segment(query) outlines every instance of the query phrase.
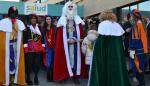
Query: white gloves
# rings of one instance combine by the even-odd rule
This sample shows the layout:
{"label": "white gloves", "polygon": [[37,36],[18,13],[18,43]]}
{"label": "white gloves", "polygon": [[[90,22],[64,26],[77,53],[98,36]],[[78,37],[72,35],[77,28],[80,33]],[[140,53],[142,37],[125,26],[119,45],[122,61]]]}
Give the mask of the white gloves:
{"label": "white gloves", "polygon": [[134,59],[135,51],[134,50],[130,50],[129,52],[130,54],[130,58]]}

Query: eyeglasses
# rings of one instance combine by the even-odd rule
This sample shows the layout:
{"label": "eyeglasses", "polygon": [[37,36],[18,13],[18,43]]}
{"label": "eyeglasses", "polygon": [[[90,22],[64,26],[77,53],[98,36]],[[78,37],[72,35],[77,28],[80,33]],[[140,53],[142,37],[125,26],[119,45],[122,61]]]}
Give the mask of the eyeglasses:
{"label": "eyeglasses", "polygon": [[68,6],[68,8],[73,8],[73,6]]}

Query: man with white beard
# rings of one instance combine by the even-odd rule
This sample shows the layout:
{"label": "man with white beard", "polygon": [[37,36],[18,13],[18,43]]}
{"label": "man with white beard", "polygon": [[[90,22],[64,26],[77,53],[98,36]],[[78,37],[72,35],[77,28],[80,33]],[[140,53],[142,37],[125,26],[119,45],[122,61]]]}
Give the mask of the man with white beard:
{"label": "man with white beard", "polygon": [[[58,30],[57,31],[56,42],[54,58],[54,80],[57,81],[64,81],[69,78],[72,77],[75,84],[80,84],[79,79],[78,81],[79,76],[85,75],[86,74],[81,72],[85,69],[84,68],[82,64],[81,66],[82,61],[84,62],[84,59],[82,57],[80,48],[81,40],[84,38],[83,33],[83,27],[84,23],[82,19],[77,15],[77,7],[73,2],[69,1],[70,2],[67,2],[63,8],[63,12],[61,17],[58,22],[57,26]],[[81,67],[82,65],[82,69]]]}

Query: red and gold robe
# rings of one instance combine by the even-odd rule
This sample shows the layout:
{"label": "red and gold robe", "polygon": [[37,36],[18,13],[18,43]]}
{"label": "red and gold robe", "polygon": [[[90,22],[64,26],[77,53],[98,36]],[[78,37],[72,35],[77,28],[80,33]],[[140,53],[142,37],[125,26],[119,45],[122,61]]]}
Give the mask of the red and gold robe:
{"label": "red and gold robe", "polygon": [[[82,55],[81,50],[81,42],[78,42],[77,45],[77,70],[75,74],[73,73],[69,59],[69,55],[68,46],[66,32],[66,17],[62,16],[59,20],[57,25],[58,29],[57,30],[56,43],[54,57],[54,72],[53,70],[54,76],[53,74],[54,80],[61,80],[66,79],[70,77],[73,77],[75,75],[81,76],[83,77],[87,75],[87,73],[85,65],[85,57]],[[74,20],[76,25],[77,35],[78,33],[77,37],[78,35],[77,39],[80,40],[84,38],[83,29],[83,25],[84,23],[79,16],[76,16]]]}

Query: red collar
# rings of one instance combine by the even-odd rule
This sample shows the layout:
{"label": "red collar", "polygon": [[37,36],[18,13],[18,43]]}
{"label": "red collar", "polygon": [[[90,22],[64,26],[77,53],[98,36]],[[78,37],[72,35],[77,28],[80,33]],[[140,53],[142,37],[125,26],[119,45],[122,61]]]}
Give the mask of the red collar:
{"label": "red collar", "polygon": [[11,19],[12,23],[12,24],[16,23],[16,19]]}

